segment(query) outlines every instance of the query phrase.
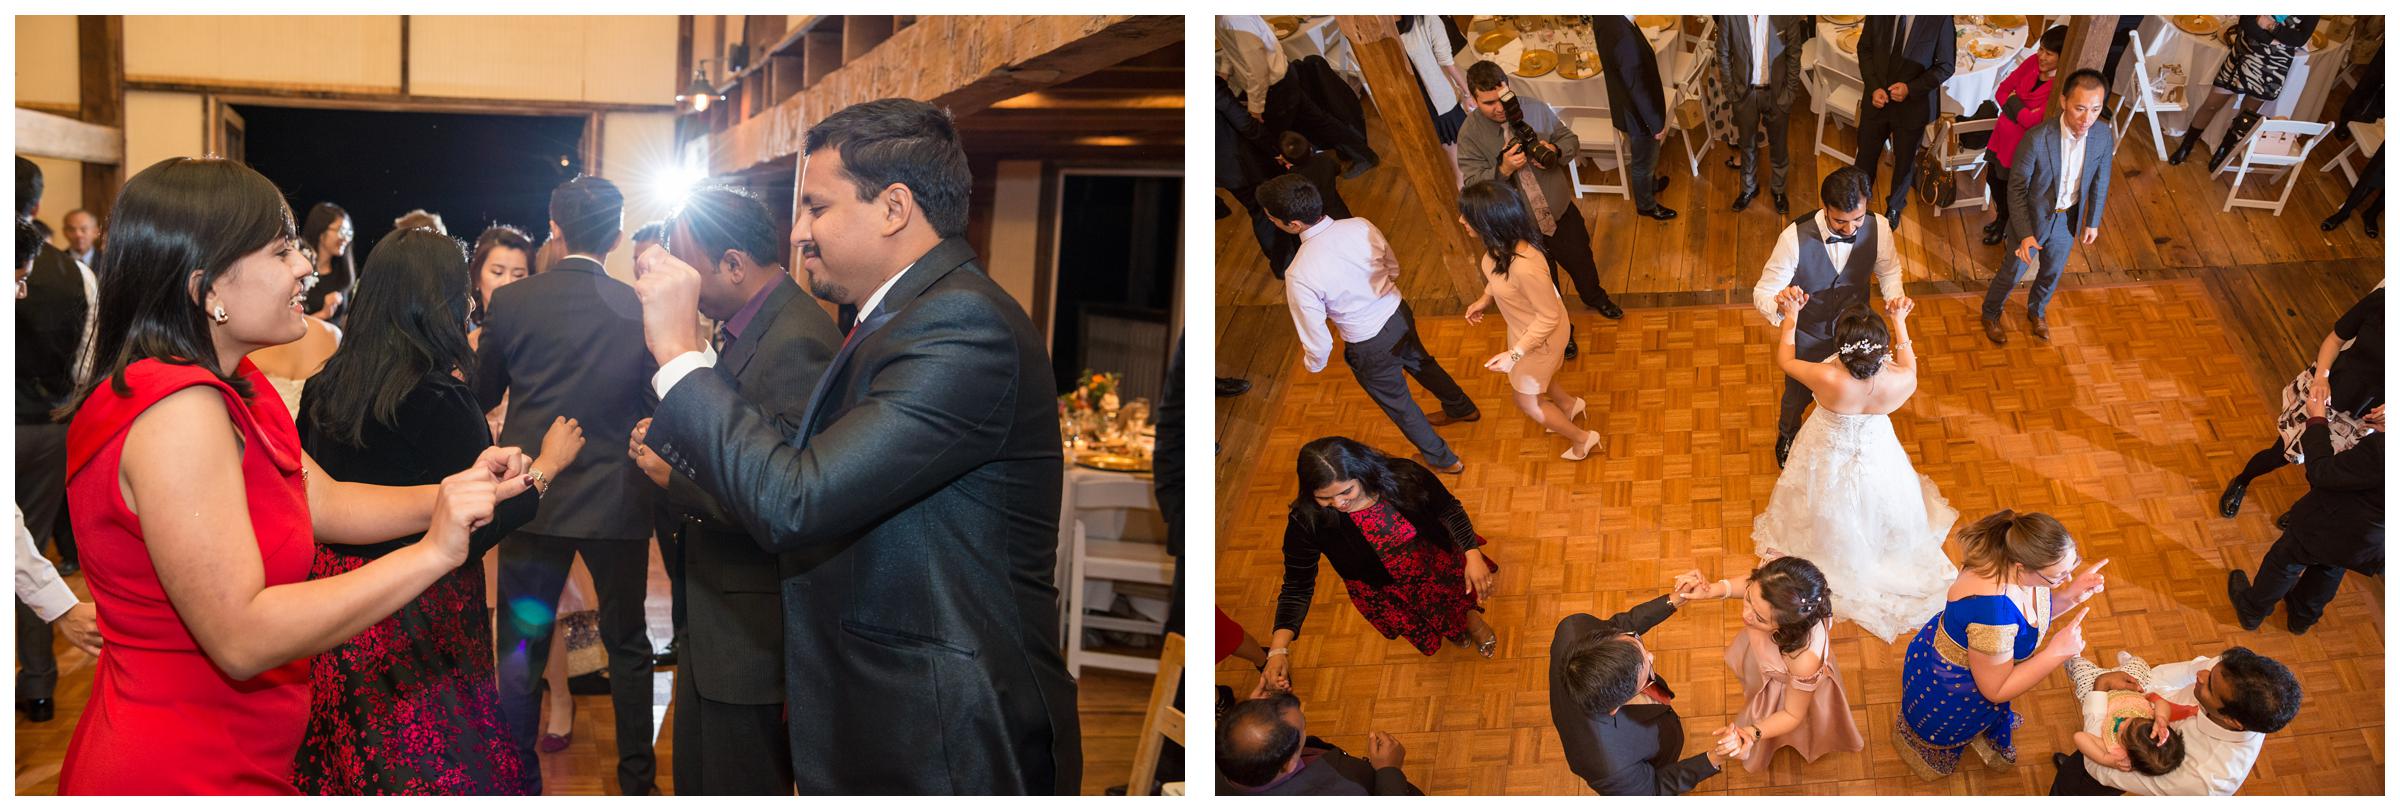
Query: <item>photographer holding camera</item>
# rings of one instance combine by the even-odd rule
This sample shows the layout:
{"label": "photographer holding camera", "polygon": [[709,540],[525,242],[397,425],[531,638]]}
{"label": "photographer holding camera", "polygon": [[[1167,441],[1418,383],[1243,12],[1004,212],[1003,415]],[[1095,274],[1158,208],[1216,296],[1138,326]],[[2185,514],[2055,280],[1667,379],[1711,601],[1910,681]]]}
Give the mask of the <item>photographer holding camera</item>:
{"label": "photographer holding camera", "polygon": [[[1566,166],[1579,153],[1580,141],[1547,103],[1514,94],[1500,65],[1484,60],[1471,66],[1466,74],[1476,113],[1468,116],[1458,136],[1458,164],[1466,186],[1495,178],[1521,191],[1542,230],[1554,285],[1559,267],[1564,265],[1582,302],[1612,320],[1624,314],[1600,284],[1592,252],[1592,238],[1577,208]],[[1571,328],[1565,357],[1574,358],[1578,353]]]}

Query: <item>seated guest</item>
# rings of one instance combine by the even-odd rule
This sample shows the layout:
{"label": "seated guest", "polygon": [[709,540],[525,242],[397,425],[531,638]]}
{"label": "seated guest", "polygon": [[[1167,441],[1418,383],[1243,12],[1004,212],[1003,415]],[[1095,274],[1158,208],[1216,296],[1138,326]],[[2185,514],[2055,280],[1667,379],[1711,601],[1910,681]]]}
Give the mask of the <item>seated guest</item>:
{"label": "seated guest", "polygon": [[1220,722],[1217,733],[1218,795],[1223,796],[1417,796],[1423,793],[1403,774],[1404,747],[1388,733],[1376,732],[1369,735],[1369,757],[1362,760],[1322,740],[1305,736],[1305,719],[1296,696],[1280,692],[1264,694],[1236,705]]}
{"label": "seated guest", "polygon": [[[1739,739],[1730,749],[1721,745],[1704,754],[1681,758],[1684,740],[1682,722],[1672,706],[1674,694],[1652,668],[1654,657],[1643,645],[1639,636],[1671,616],[1685,598],[1669,593],[1604,620],[1580,612],[1560,621],[1552,644],[1549,675],[1551,712],[1572,771],[1598,793],[1608,795],[1680,795],[1719,771],[1724,761],[1746,759],[1751,746]],[[1734,734],[1731,727],[1721,727],[1712,735],[1721,741]],[[1678,594],[1697,584],[1679,584]]]}
{"label": "seated guest", "polygon": [[1332,152],[1316,148],[1303,134],[1286,130],[1281,136],[1279,162],[1289,172],[1301,175],[1320,191],[1325,216],[1338,220],[1352,218],[1352,214],[1337,187],[1341,169],[1339,160]]}
{"label": "seated guest", "polygon": [[[2301,687],[2289,669],[2279,662],[2236,646],[2216,656],[2150,669],[2150,691],[2175,704],[2198,705],[2200,712],[2168,726],[2183,737],[2185,754],[2181,764],[2161,775],[2140,774],[2129,759],[2105,760],[2085,753],[2052,755],[2058,772],[2049,792],[2054,795],[2133,793],[2154,796],[2232,795],[2239,789],[2255,762],[2266,735],[2283,729],[2295,716],[2302,699]],[[2126,672],[2104,673],[2091,684],[2094,691],[2141,690],[2144,686]]]}

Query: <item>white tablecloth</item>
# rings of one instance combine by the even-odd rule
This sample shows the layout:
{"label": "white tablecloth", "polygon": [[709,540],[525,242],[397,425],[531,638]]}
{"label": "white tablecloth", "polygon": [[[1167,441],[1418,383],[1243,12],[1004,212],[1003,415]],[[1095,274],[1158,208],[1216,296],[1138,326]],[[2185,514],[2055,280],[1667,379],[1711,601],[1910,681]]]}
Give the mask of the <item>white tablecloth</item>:
{"label": "white tablecloth", "polygon": [[1305,18],[1292,35],[1279,39],[1286,60],[1296,60],[1315,55],[1323,55],[1337,72],[1356,75],[1362,72],[1353,52],[1332,15]]}
{"label": "white tablecloth", "polygon": [[[2188,83],[2185,93],[2185,110],[2160,114],[2162,130],[2178,135],[2185,129],[2190,116],[2204,100],[2230,50],[2220,37],[2197,37],[2178,29],[2167,16],[2151,15],[2138,26],[2142,41],[2151,48],[2146,60],[2153,71],[2166,64],[2183,65]],[[2326,100],[2348,57],[2350,43],[2344,40],[2295,58],[2280,97],[2261,109],[2266,116],[2319,121]],[[2232,111],[2220,112],[2204,132],[2203,141],[2213,147],[2233,118]],[[2129,57],[2120,71],[2119,92],[2132,92],[2135,80]],[[2236,18],[2221,15],[2220,20],[2229,23]]]}
{"label": "white tablecloth", "polygon": [[[1998,85],[2015,65],[2033,52],[2027,44],[2030,22],[2008,29],[1991,29],[1969,24],[1962,18],[1957,26],[1968,33],[1959,38],[1954,73],[1943,85],[1942,112],[1968,114],[1994,97]],[[1836,25],[1819,19],[1814,37],[1804,46],[1803,57],[1809,66],[1831,63],[1855,77],[1859,69],[1856,54],[1843,52],[1833,40],[1844,29],[1863,26],[1863,22],[1849,26]],[[1968,40],[1977,39],[2004,44],[2004,50],[1994,59],[1977,59],[1968,49]],[[1820,99],[1826,96],[1826,83],[1820,83],[1812,69],[1809,74],[1811,97]]]}
{"label": "white tablecloth", "polygon": [[[1469,45],[1454,56],[1455,63],[1462,71],[1477,61],[1496,60],[1509,74],[1511,85],[1520,94],[1542,101],[1552,106],[1608,107],[1605,75],[1597,73],[1584,79],[1561,78],[1556,70],[1538,77],[1517,76],[1515,70],[1527,36],[1556,51],[1555,44],[1564,39],[1583,51],[1597,51],[1596,43],[1588,31],[1578,30],[1571,34],[1563,29],[1526,34],[1503,48],[1499,54],[1487,55],[1475,49],[1471,33]],[[1662,96],[1672,103],[1670,90],[1677,68],[1674,57],[1681,17],[1677,26],[1644,30],[1658,61]],[[1478,23],[1487,17],[1477,16]],[[1670,110],[1670,127],[1674,120]]]}

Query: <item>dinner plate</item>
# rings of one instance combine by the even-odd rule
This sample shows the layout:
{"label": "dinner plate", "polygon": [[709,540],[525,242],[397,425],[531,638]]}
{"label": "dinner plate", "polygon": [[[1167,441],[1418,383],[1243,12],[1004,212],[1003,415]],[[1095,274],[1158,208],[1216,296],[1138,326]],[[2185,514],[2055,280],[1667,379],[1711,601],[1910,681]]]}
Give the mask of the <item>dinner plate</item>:
{"label": "dinner plate", "polygon": [[1477,50],[1485,54],[1495,54],[1518,37],[1513,29],[1501,29],[1489,32],[1478,38],[1475,44]]}
{"label": "dinner plate", "polygon": [[1847,26],[1856,25],[1864,20],[1864,15],[1819,15],[1819,19],[1837,26]]}
{"label": "dinner plate", "polygon": [[1990,27],[2002,29],[2014,29],[2023,27],[2026,23],[2026,17],[2019,15],[1988,15],[1983,18],[1983,22]]}
{"label": "dinner plate", "polygon": [[1128,455],[1101,453],[1084,453],[1076,455],[1075,463],[1079,466],[1100,470],[1116,472],[1149,472],[1152,466],[1148,461]]}
{"label": "dinner plate", "polygon": [[1577,80],[1590,78],[1601,73],[1596,51],[1578,51],[1573,58],[1557,68],[1557,76],[1566,79]]}
{"label": "dinner plate", "polygon": [[1835,44],[1843,53],[1855,56],[1857,43],[1863,30],[1862,28],[1850,28],[1837,33],[1834,38]]}
{"label": "dinner plate", "polygon": [[1518,76],[1530,78],[1546,75],[1556,69],[1559,61],[1556,53],[1548,49],[1528,49],[1520,55],[1516,72]]}
{"label": "dinner plate", "polygon": [[2225,27],[2215,15],[2173,15],[2170,19],[2177,28],[2189,34],[2200,36],[2208,36],[2219,32]]}
{"label": "dinner plate", "polygon": [[1671,27],[1680,19],[1674,15],[1638,15],[1634,19],[1637,26],[1643,29],[1657,29]]}

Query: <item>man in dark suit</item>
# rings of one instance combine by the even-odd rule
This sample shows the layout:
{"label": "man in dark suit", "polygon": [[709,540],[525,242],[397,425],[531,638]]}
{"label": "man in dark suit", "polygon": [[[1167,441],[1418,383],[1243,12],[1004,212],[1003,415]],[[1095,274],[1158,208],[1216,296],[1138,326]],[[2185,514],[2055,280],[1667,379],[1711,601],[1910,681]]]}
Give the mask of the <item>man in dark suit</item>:
{"label": "man in dark suit", "polygon": [[2072,246],[2096,241],[2105,210],[2116,141],[2112,126],[2102,119],[2106,86],[2099,73],[2088,68],[2072,72],[2065,81],[2062,112],[2029,130],[2019,143],[2009,177],[2010,234],[2018,246],[1990,281],[1980,315],[1986,337],[1998,345],[2008,341],[1999,322],[2009,295],[2024,270],[2038,260],[2040,267],[2028,293],[2027,308],[2031,335],[2046,342],[2050,336],[2045,317],[2047,304],[2063,273]]}
{"label": "man in dark suit", "polygon": [[1731,209],[1740,213],[1757,197],[1760,129],[1764,128],[1772,167],[1770,195],[1779,216],[1788,216],[1789,204],[1786,189],[1788,169],[1788,111],[1801,87],[1800,54],[1810,28],[1807,17],[1794,15],[1717,15],[1715,51],[1719,75],[1729,97],[1734,99],[1733,120],[1741,139],[1740,167],[1741,189]]}
{"label": "man in dark suit", "polygon": [[1274,277],[1280,281],[1298,248],[1299,240],[1292,235],[1275,228],[1265,215],[1256,196],[1258,185],[1282,172],[1271,161],[1277,151],[1275,142],[1262,123],[1248,113],[1224,78],[1216,79],[1215,112],[1216,184],[1230,192],[1248,214],[1253,233]]}
{"label": "man in dark suit", "polygon": [[[1604,620],[1579,612],[1559,622],[1552,645],[1549,676],[1551,713],[1571,769],[1601,795],[1681,795],[1720,770],[1722,762],[1747,755],[1748,740],[1729,753],[1719,746],[1702,755],[1680,758],[1684,740],[1683,724],[1671,704],[1674,694],[1652,668],[1653,656],[1640,642],[1640,635],[1672,615],[1683,599],[1670,593]],[[1733,733],[1729,726],[1713,734],[1719,738]]]}
{"label": "man in dark suit", "polygon": [[[15,497],[37,546],[57,539],[61,574],[74,574],[77,561],[67,525],[64,485],[67,425],[52,420],[52,410],[71,402],[80,377],[79,370],[89,340],[91,295],[86,270],[45,240],[37,239],[29,271],[20,278],[15,317],[16,389],[15,456]],[[52,695],[57,675],[51,626],[21,600],[15,603],[17,638],[16,706],[33,722],[46,722],[53,717]],[[33,224],[45,187],[39,166],[21,156],[16,158],[16,216],[19,223]]]}
{"label": "man in dark suit", "polygon": [[[589,442],[558,482],[546,483],[537,516],[498,547],[498,683],[503,712],[527,769],[527,788],[539,794],[541,782],[535,748],[539,712],[536,691],[540,686],[559,598],[574,558],[581,555],[594,579],[613,701],[620,789],[628,796],[655,792],[651,707],[652,649],[644,616],[654,488],[609,438],[627,435],[651,410],[647,384],[654,367],[642,348],[641,308],[630,287],[606,275],[602,259],[622,241],[622,195],[611,182],[582,175],[554,189],[549,206],[552,235],[568,252],[547,271],[494,292],[481,338],[475,388],[484,409],[509,403],[501,440],[533,448],[556,416],[576,418],[595,441]],[[686,319],[685,332],[695,332],[696,320]]]}
{"label": "man in dark suit", "polygon": [[[675,472],[644,444],[649,420],[636,425],[628,453],[654,483],[666,490],[668,509],[678,520],[671,532],[684,556],[685,590],[677,595],[686,619],[678,634],[679,678],[675,680],[674,783],[678,794],[789,795],[793,785],[788,734],[783,725],[783,609],[778,558],[689,477]],[[663,231],[670,254],[692,267],[709,269],[702,274],[698,308],[719,325],[711,345],[718,359],[706,373],[726,378],[743,399],[771,417],[788,442],[811,392],[843,339],[825,310],[790,281],[780,259],[784,243],[766,207],[752,196],[726,187],[697,191]]]}
{"label": "man in dark suit", "polygon": [[1627,176],[1639,215],[1662,221],[1673,219],[1678,213],[1657,203],[1656,196],[1667,186],[1667,177],[1655,173],[1657,158],[1668,130],[1667,109],[1655,53],[1646,37],[1628,15],[1596,15],[1591,18],[1614,125],[1623,135],[1628,151]]}
{"label": "man in dark suit", "polygon": [[2385,443],[2383,406],[2377,406],[2363,421],[2373,432],[2337,454],[2325,415],[2326,399],[2311,394],[2305,405],[2308,422],[2301,438],[2310,490],[2292,506],[2284,533],[2267,551],[2253,582],[2239,568],[2229,573],[2229,589],[2237,619],[2245,630],[2255,630],[2281,601],[2287,606],[2287,627],[2293,634],[2303,634],[2320,619],[2348,569],[2372,577],[2382,576],[2384,557],[2383,506]]}
{"label": "man in dark suit", "polygon": [[795,781],[801,793],[1075,793],[1082,767],[1075,689],[1060,652],[1054,568],[1062,469],[1049,356],[1023,307],[984,274],[965,240],[970,176],[954,126],[943,109],[914,100],[888,99],[857,104],[820,120],[806,135],[791,239],[813,295],[858,308],[858,320],[793,426],[778,425],[719,375],[696,373],[709,364],[690,328],[701,284],[690,266],[655,248],[640,258],[639,292],[661,400],[646,443],[707,493],[769,550],[784,554],[785,677]]}
{"label": "man in dark suit", "polygon": [[1860,74],[1865,91],[1858,117],[1858,147],[1855,165],[1867,173],[1872,188],[1887,137],[1893,147],[1895,168],[1887,203],[1887,224],[1896,231],[1913,179],[1914,162],[1928,126],[1939,112],[1941,88],[1954,71],[1956,43],[1952,17],[1945,15],[1869,15],[1857,45]]}
{"label": "man in dark suit", "polygon": [[1217,795],[1227,796],[1420,796],[1424,793],[1404,775],[1405,747],[1389,733],[1375,732],[1369,735],[1369,758],[1360,759],[1323,740],[1307,736],[1305,718],[1297,698],[1289,693],[1277,692],[1238,703],[1226,713],[1217,728]]}

